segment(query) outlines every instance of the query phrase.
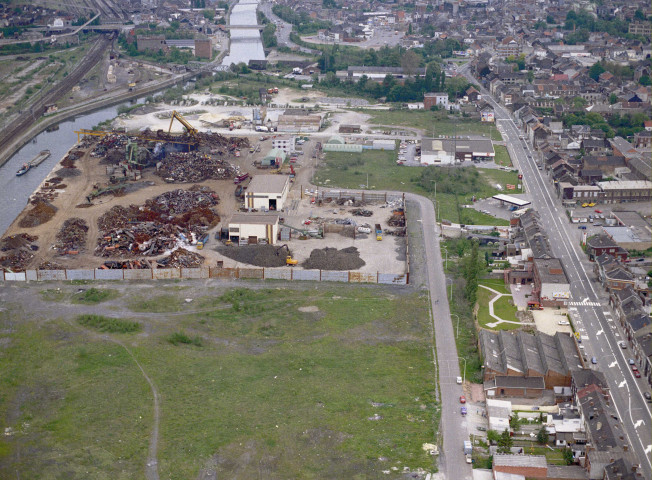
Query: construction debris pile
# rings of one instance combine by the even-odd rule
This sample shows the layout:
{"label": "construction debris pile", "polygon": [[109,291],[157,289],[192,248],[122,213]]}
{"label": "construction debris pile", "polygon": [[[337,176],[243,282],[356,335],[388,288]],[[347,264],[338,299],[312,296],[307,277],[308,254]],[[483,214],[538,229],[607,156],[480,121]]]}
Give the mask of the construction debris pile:
{"label": "construction debris pile", "polygon": [[301,265],[307,269],[336,270],[344,271],[347,270],[355,270],[364,266],[365,262],[360,257],[359,250],[355,247],[349,247],[339,250],[335,248],[328,247],[321,249],[316,249],[311,252],[310,257]]}
{"label": "construction debris pile", "polygon": [[20,220],[18,225],[22,228],[32,228],[40,225],[52,219],[56,213],[57,209],[51,203],[38,199],[32,201],[33,206],[31,210],[27,211],[24,217]]}
{"label": "construction debris pile", "polygon": [[388,219],[387,224],[392,227],[405,227],[405,216],[401,214],[397,214],[395,213]]}
{"label": "construction debris pile", "polygon": [[19,234],[3,238],[0,242],[0,268],[13,271],[21,271],[25,269],[34,256],[34,251],[38,250],[38,245],[35,244],[39,237],[23,233]]}
{"label": "construction debris pile", "polygon": [[278,267],[286,265],[287,250],[271,245],[246,245],[238,247],[226,246],[221,246],[216,250],[223,256],[244,264],[252,265],[260,267]]}
{"label": "construction debris pile", "polygon": [[110,163],[117,163],[125,158],[126,146],[129,140],[128,135],[114,133],[103,136],[94,146],[91,152],[91,157],[103,157],[103,163],[107,161],[107,157],[114,156],[114,151],[119,157],[116,162],[109,160]]}
{"label": "construction debris pile", "polygon": [[355,216],[371,217],[374,213],[372,211],[360,208],[356,208],[352,210],[351,209],[350,213]]}
{"label": "construction debris pile", "polygon": [[207,187],[194,186],[189,190],[178,190],[167,192],[147,201],[144,206],[129,205],[129,207],[115,206],[99,218],[98,224],[101,234],[95,251],[96,255],[107,257],[112,256],[156,256],[175,249],[185,243],[190,243],[219,223],[220,217],[212,208],[219,203],[219,197],[215,192]]}
{"label": "construction debris pile", "polygon": [[179,248],[170,254],[170,255],[156,261],[158,262],[159,268],[179,268],[183,267],[188,268],[195,268],[200,266],[204,261],[204,257],[195,252],[189,251],[183,248]]}
{"label": "construction debris pile", "polygon": [[84,152],[78,148],[74,148],[76,149],[72,149],[60,163],[64,168],[76,168],[75,164],[78,159],[83,156]]}
{"label": "construction debris pile", "polygon": [[53,262],[49,261],[45,261],[38,265],[37,270],[65,270],[65,268],[67,268],[60,264]]}
{"label": "construction debris pile", "polygon": [[56,237],[56,242],[54,246],[55,250],[61,255],[76,255],[85,248],[87,237],[87,233],[89,228],[85,220],[78,218],[71,218],[66,220]]}
{"label": "construction debris pile", "polygon": [[172,183],[177,183],[200,182],[209,179],[229,179],[236,176],[237,171],[233,165],[212,155],[204,154],[196,152],[169,153],[166,158],[161,161],[157,173],[160,176],[167,182]]}
{"label": "construction debris pile", "polygon": [[104,270],[111,269],[152,269],[152,264],[148,260],[144,259],[139,260],[117,261],[108,261],[103,263],[99,268]]}

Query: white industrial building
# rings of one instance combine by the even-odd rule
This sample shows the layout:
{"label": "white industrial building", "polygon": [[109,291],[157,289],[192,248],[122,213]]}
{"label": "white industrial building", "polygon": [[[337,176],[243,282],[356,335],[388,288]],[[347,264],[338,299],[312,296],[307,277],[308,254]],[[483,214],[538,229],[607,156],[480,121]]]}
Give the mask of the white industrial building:
{"label": "white industrial building", "polygon": [[277,149],[282,149],[286,154],[294,150],[295,142],[295,136],[284,136],[282,137],[277,137],[272,139],[272,148]]}
{"label": "white industrial building", "polygon": [[249,184],[245,196],[245,204],[247,208],[265,211],[277,211],[283,209],[286,201],[290,186],[290,181],[288,176],[284,175],[255,175]]}
{"label": "white industrial building", "polygon": [[499,432],[503,432],[505,429],[510,430],[510,426],[509,422],[511,414],[511,408],[512,406],[510,401],[491,399],[486,399],[487,414],[489,425],[489,429]]}
{"label": "white industrial building", "polygon": [[396,140],[376,139],[372,141],[372,149],[377,150],[395,150],[396,148]]}
{"label": "white industrial building", "polygon": [[279,219],[279,214],[263,214],[235,213],[228,225],[229,233],[229,238],[233,243],[237,245],[256,244],[260,243],[275,244],[278,237]]}
{"label": "white industrial building", "polygon": [[427,138],[423,137],[421,143],[421,163],[428,165],[450,165],[456,162],[471,161],[481,161],[492,160],[495,156],[495,152],[491,140],[487,139],[447,138]]}

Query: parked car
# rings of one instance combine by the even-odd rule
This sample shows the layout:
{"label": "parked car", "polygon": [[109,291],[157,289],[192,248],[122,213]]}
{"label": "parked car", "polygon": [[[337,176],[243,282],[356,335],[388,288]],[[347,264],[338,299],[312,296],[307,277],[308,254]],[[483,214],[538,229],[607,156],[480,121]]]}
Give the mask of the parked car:
{"label": "parked car", "polygon": [[595,213],[601,214],[602,212],[601,210],[597,209],[593,210],[595,211]]}
{"label": "parked car", "polygon": [[460,403],[464,404],[466,403],[466,399],[464,395],[460,396],[460,400],[459,398]]}
{"label": "parked car", "polygon": [[462,406],[460,411],[463,416],[467,415],[467,408],[464,406]]}
{"label": "parked car", "polygon": [[625,341],[621,341],[620,340],[619,345],[622,349],[627,349],[627,345]]}
{"label": "parked car", "polygon": [[577,227],[579,228],[578,229],[586,230],[587,228],[586,226],[582,225]]}
{"label": "parked car", "polygon": [[560,320],[558,321],[558,325],[566,326],[571,324],[568,321],[564,320]]}
{"label": "parked car", "polygon": [[644,394],[644,396],[647,402],[650,403],[652,402],[652,395],[649,391],[645,391]]}
{"label": "parked car", "polygon": [[591,358],[591,363],[593,364],[597,364],[597,359],[595,356]]}
{"label": "parked car", "polygon": [[479,431],[487,431],[487,428],[483,426],[478,426],[475,428]]}
{"label": "parked car", "polygon": [[640,371],[636,370],[633,372],[635,377],[637,378],[641,378],[641,374]]}
{"label": "parked car", "polygon": [[456,379],[456,383],[458,384],[462,384],[462,377],[460,376],[459,375]]}
{"label": "parked car", "polygon": [[630,359],[632,358],[628,359],[629,365],[633,365],[631,366],[635,365],[635,363],[634,359]]}

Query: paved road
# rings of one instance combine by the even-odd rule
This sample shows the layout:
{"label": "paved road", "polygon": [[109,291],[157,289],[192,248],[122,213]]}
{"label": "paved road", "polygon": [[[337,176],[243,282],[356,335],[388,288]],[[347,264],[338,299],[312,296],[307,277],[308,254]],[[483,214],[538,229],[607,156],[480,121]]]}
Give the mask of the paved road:
{"label": "paved road", "polygon": [[469,439],[466,418],[460,415],[459,398],[462,394],[462,385],[456,384],[456,378],[461,375],[454,335],[446,293],[446,281],[443,269],[435,211],[432,201],[426,198],[412,194],[406,194],[406,199],[419,205],[421,213],[428,286],[431,298],[435,336],[436,353],[438,366],[441,407],[442,407],[440,433],[443,437],[443,447],[439,460],[439,467],[446,479],[465,480],[472,478],[472,469],[465,461],[463,450],[463,441]]}
{"label": "paved road", "polygon": [[296,48],[300,51],[305,53],[318,54],[319,51],[297,45],[289,39],[292,31],[292,25],[286,22],[272,12],[272,3],[267,2],[263,2],[259,4],[259,9],[270,21],[275,23],[277,27],[276,32],[277,41],[279,46],[286,46],[292,48]]}
{"label": "paved road", "polygon": [[[571,302],[582,302],[586,305],[574,305],[569,308],[576,328],[581,334],[587,358],[595,356],[599,359],[598,367],[606,376],[617,413],[624,426],[630,444],[640,459],[643,476],[652,479],[652,466],[649,458],[652,448],[652,418],[649,406],[641,395],[650,388],[645,380],[635,378],[628,363],[629,351],[621,349],[617,343],[624,338],[608,306],[606,294],[592,273],[592,266],[579,246],[580,234],[575,225],[569,223],[551,185],[528,156],[535,158],[529,146],[519,138],[519,131],[509,115],[489,94],[486,90],[482,89],[483,98],[491,103],[495,110],[497,123],[504,132],[503,136],[516,155],[513,159],[515,166],[523,173],[525,186],[532,196],[532,201],[540,214],[554,254],[562,260],[571,284]],[[470,74],[467,66],[461,69],[468,79],[477,83]]]}

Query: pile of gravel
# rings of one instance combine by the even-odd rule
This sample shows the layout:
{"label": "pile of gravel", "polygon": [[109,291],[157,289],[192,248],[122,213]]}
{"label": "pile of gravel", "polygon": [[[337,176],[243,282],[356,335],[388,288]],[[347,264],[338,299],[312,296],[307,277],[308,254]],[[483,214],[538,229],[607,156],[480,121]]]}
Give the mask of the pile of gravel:
{"label": "pile of gravel", "polygon": [[279,246],[267,245],[251,245],[237,246],[221,246],[216,249],[218,253],[226,257],[241,263],[262,267],[277,267],[286,265],[286,257],[289,251],[285,248],[279,249]]}
{"label": "pile of gravel", "polygon": [[364,266],[365,262],[361,259],[357,247],[350,247],[339,250],[335,248],[327,247],[322,249],[316,249],[311,252],[309,259],[301,265],[307,269],[336,270],[356,270]]}

